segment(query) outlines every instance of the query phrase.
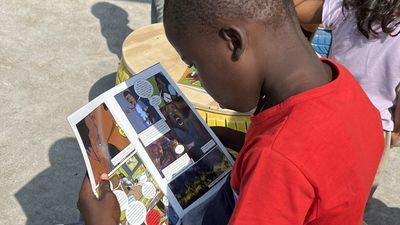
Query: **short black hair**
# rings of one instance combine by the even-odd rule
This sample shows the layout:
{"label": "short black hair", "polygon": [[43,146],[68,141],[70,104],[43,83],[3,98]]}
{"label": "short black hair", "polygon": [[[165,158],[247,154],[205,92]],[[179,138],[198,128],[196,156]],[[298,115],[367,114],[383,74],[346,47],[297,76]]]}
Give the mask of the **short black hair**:
{"label": "short black hair", "polygon": [[278,28],[281,24],[289,18],[292,18],[296,16],[293,4],[293,0],[166,0],[164,7],[164,24],[174,24],[174,30],[182,32],[187,32],[192,26],[199,26],[196,28],[201,28],[200,31],[211,31],[211,28],[216,28],[217,22],[222,19],[247,19],[269,25],[274,29]]}

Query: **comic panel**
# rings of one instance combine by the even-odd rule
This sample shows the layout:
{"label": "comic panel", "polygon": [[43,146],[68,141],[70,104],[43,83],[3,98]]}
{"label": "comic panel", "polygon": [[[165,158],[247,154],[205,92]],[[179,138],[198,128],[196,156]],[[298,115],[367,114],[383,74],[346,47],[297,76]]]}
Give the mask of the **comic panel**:
{"label": "comic panel", "polygon": [[98,185],[101,173],[108,173],[118,166],[119,163],[129,154],[133,151],[133,147],[127,137],[123,133],[105,103],[103,103],[97,107],[79,122],[76,125],[79,135],[87,154],[94,177],[96,186]]}
{"label": "comic panel", "polygon": [[126,225],[130,224],[157,225],[165,225],[170,224],[168,220],[175,221],[177,217],[169,203],[167,198],[160,190],[154,179],[150,174],[137,155],[132,155],[129,159],[120,166],[110,177],[111,188],[116,196],[121,208],[121,224]]}
{"label": "comic panel", "polygon": [[181,97],[177,97],[176,99],[166,104],[160,109],[164,116],[167,124],[171,131],[171,135],[188,150],[188,153],[191,159],[195,162],[204,156],[208,150],[212,149],[216,144],[211,136],[204,127],[186,103]]}
{"label": "comic panel", "polygon": [[[140,96],[136,91],[135,86],[132,86],[115,96],[117,101],[135,130],[138,134],[154,124],[161,118],[159,114],[154,106],[150,104],[149,95],[145,93],[139,92]],[[153,90],[152,86],[149,82],[148,84],[152,91]]]}
{"label": "comic panel", "polygon": [[216,147],[194,165],[187,170],[181,174],[175,179],[168,184],[169,187],[183,209],[184,209],[201,197],[204,194],[208,191],[230,171],[231,164],[224,154]]}
{"label": "comic panel", "polygon": [[134,82],[133,85],[123,91],[115,96],[116,99],[121,108],[130,122],[133,128],[138,135],[140,140],[144,146],[147,146],[169,131],[169,128],[160,109],[166,104],[162,97],[166,94],[160,90],[154,76],[147,79],[139,79]]}
{"label": "comic panel", "polygon": [[175,174],[177,174],[185,168],[194,163],[192,154],[187,147],[178,140],[176,133],[172,130],[144,148],[155,166],[163,178],[165,177],[167,180],[171,180]]}

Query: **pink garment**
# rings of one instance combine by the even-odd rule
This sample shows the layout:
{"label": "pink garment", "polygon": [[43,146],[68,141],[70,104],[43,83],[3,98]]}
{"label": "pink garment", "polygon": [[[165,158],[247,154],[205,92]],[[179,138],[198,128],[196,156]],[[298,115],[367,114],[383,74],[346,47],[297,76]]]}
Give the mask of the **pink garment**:
{"label": "pink garment", "polygon": [[[400,35],[394,38],[387,35],[382,35],[378,38],[374,39],[373,38],[367,39],[357,30],[355,18],[349,12],[346,18],[342,12],[342,0],[325,0],[323,8],[322,22],[324,27],[332,30],[332,46],[328,57],[344,65],[353,74],[377,109],[380,111],[384,130],[393,131],[394,125],[391,109],[395,104],[397,89],[400,83]],[[398,26],[397,33],[400,29]]]}

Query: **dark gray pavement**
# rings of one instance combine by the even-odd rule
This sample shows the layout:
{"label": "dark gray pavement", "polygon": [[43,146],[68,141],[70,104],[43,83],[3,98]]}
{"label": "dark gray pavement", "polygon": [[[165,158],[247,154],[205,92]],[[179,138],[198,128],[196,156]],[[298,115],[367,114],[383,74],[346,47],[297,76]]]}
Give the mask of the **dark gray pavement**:
{"label": "dark gray pavement", "polygon": [[[45,225],[74,222],[77,218],[76,204],[78,191],[85,170],[81,154],[72,132],[67,122],[66,117],[103,91],[114,85],[115,72],[121,55],[122,40],[133,30],[150,23],[150,0],[103,1],[89,0],[33,0],[29,1],[17,0],[2,0],[0,4],[0,131],[0,224],[27,225]],[[400,224],[400,150],[390,152],[391,158],[387,169],[384,174],[385,178],[375,195],[366,219],[370,225],[391,225]]]}

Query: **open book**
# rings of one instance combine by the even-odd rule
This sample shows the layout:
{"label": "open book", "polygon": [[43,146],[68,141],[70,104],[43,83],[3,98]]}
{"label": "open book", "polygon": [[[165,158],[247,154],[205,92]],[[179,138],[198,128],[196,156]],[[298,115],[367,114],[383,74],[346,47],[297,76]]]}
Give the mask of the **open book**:
{"label": "open book", "polygon": [[99,178],[102,173],[107,173],[110,178],[110,185],[119,202],[121,210],[121,224],[141,225],[178,224],[185,215],[212,196],[222,184],[224,179],[231,169],[233,161],[230,155],[179,89],[159,63],[104,93],[68,117],[70,123],[79,143],[94,192],[97,196]]}

